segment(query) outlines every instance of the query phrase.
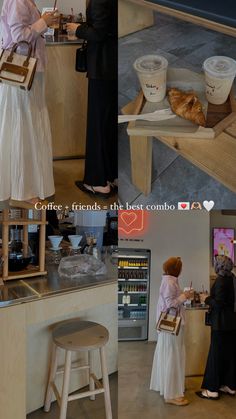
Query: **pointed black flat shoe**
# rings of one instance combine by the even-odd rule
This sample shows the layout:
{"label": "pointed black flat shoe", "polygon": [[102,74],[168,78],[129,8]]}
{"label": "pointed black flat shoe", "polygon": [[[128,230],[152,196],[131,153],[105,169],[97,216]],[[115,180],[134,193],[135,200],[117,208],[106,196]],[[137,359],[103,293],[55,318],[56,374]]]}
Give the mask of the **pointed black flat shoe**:
{"label": "pointed black flat shoe", "polygon": [[110,183],[110,186],[114,193],[118,193],[118,186],[116,184],[112,183]]}
{"label": "pointed black flat shoe", "polygon": [[104,193],[96,191],[95,191],[93,187],[91,185],[91,189],[88,189],[84,184],[82,181],[75,181],[75,184],[81,191],[93,196],[96,197],[104,199],[108,199],[112,196],[114,192],[113,191],[107,192],[109,193]]}
{"label": "pointed black flat shoe", "polygon": [[220,397],[219,396],[215,397],[209,396],[203,394],[202,391],[198,391],[194,393],[199,397],[203,399],[210,400],[219,400]]}

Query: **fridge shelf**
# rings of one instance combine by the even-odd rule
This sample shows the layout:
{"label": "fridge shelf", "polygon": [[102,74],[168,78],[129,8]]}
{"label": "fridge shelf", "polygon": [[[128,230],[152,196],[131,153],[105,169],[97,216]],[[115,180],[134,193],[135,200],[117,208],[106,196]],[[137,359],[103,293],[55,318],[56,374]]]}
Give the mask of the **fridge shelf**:
{"label": "fridge shelf", "polygon": [[143,291],[118,291],[118,294],[125,294],[123,293],[132,294],[147,294],[147,290]]}
{"label": "fridge shelf", "polygon": [[150,260],[151,252],[147,249],[119,249],[118,266],[118,327],[118,340],[146,340],[148,336],[149,297],[150,267]]}
{"label": "fridge shelf", "polygon": [[121,303],[122,304],[118,304],[118,307],[127,307],[125,308],[131,307],[131,308],[135,307],[139,308],[140,306],[140,308],[147,307],[147,304],[131,304],[133,303],[129,304],[125,304]]}
{"label": "fridge shelf", "polygon": [[118,281],[125,282],[127,281],[132,282],[148,282],[148,280],[146,279],[124,279],[118,278]]}
{"label": "fridge shelf", "polygon": [[148,270],[148,267],[143,267],[131,266],[127,266],[123,267],[125,266],[119,266],[118,264],[118,269],[122,269],[126,270],[130,269],[135,270]]}

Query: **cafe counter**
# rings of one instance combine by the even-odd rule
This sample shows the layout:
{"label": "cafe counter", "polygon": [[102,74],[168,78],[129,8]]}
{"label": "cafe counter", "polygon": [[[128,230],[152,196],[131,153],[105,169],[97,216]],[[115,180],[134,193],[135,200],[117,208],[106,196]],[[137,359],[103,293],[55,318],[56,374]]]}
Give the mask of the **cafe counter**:
{"label": "cafe counter", "polygon": [[[109,330],[110,338],[107,347],[107,358],[109,375],[117,370],[117,282],[113,275],[103,276],[87,276],[80,280],[62,280],[54,269],[49,269],[48,276],[18,281],[10,281],[0,290],[0,321],[1,327],[0,348],[1,370],[0,393],[0,417],[6,419],[25,419],[27,414],[43,406],[49,367],[51,343],[51,333],[52,325],[63,320],[76,317],[101,323]],[[86,377],[82,375],[78,379],[78,374],[74,374],[71,383],[70,392],[87,385]],[[95,369],[95,374],[101,377],[100,369]],[[98,359],[95,354],[95,365],[99,365]],[[61,366],[65,360],[61,358],[59,362]],[[79,360],[84,359],[80,354]]]}
{"label": "cafe counter", "polygon": [[58,36],[57,38],[51,37],[46,37],[47,55],[46,86],[46,97],[49,113],[51,125],[53,142],[53,154],[54,158],[60,158],[83,157],[85,153],[87,110],[87,82],[86,73],[79,73],[75,71],[76,50],[82,45],[83,40],[68,40],[68,36]]}
{"label": "cafe counter", "polygon": [[198,307],[186,308],[185,340],[186,354],[186,376],[194,376],[203,375],[205,369],[210,343],[210,327],[205,325],[205,314],[208,309],[207,307]]}

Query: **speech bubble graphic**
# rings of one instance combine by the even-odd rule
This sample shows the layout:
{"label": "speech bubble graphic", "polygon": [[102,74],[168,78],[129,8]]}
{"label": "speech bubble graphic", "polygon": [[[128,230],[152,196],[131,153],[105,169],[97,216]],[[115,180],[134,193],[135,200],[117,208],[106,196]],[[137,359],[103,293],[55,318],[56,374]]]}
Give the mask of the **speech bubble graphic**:
{"label": "speech bubble graphic", "polygon": [[130,235],[139,234],[143,232],[145,227],[145,216],[146,211],[140,210],[119,210],[119,221],[118,226],[119,232],[130,236]]}

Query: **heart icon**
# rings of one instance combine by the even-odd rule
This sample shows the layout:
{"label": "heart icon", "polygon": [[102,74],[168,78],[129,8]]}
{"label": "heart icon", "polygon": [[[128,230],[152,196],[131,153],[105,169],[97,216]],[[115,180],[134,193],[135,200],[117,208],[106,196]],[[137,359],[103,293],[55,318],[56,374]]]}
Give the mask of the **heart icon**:
{"label": "heart icon", "polygon": [[124,223],[128,226],[129,226],[134,223],[137,219],[137,215],[133,212],[124,212],[121,214],[121,218]]}
{"label": "heart icon", "polygon": [[214,206],[215,205],[214,201],[210,200],[212,201],[207,201],[206,199],[203,203],[204,208],[209,212]]}
{"label": "heart icon", "polygon": [[182,203],[181,206],[184,210],[187,206],[187,204],[186,203]]}

